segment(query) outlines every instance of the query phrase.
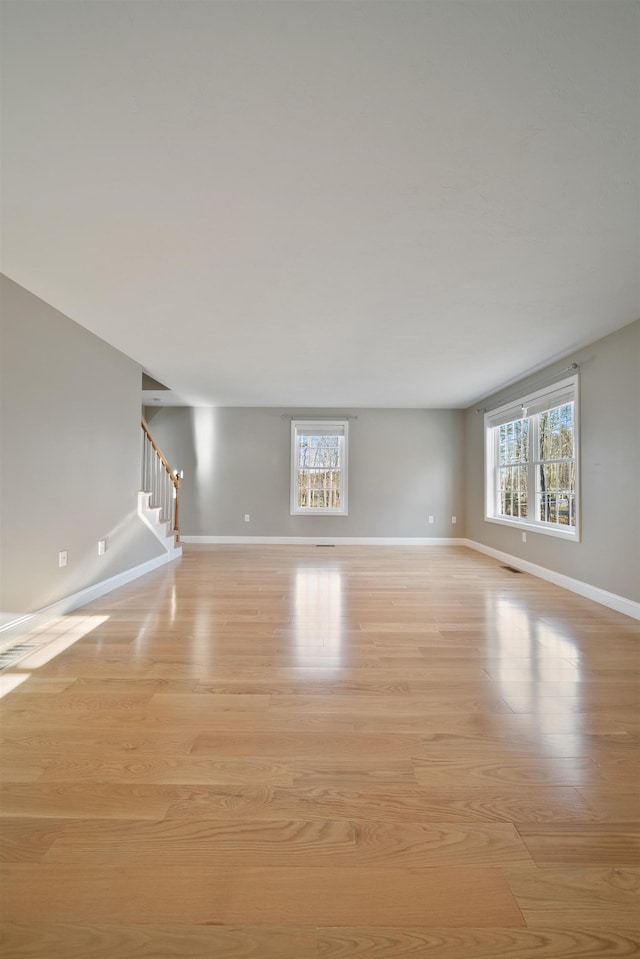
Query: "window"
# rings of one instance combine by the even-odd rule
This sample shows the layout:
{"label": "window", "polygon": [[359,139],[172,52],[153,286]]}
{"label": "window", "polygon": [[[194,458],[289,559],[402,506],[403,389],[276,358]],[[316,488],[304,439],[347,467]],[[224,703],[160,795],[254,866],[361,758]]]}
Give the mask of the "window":
{"label": "window", "polygon": [[324,514],[347,515],[347,454],[348,422],[344,420],[330,421],[292,421],[292,459],[291,514]]}
{"label": "window", "polygon": [[486,457],[486,519],[578,540],[579,528],[578,501],[578,440],[577,417],[578,377],[572,377],[546,389],[522,397],[518,401],[485,414]]}

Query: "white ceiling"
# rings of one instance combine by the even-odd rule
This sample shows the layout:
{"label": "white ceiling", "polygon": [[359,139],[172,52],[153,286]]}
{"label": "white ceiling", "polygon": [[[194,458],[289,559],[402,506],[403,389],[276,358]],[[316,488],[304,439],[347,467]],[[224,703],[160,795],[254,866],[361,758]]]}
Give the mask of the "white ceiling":
{"label": "white ceiling", "polygon": [[130,356],[173,391],[173,401],[196,405],[458,407],[634,320],[640,315],[638,7],[636,1],[422,0],[256,0],[181,2],[11,2],[3,1],[3,272]]}

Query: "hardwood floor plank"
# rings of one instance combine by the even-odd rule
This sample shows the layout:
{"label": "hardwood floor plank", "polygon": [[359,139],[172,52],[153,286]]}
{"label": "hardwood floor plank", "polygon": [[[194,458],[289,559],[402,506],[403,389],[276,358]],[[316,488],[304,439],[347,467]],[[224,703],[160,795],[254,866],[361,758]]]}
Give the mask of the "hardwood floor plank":
{"label": "hardwood floor plank", "polygon": [[381,923],[385,925],[524,926],[523,918],[499,869],[488,867],[421,869],[358,869],[353,867],[297,868],[258,868],[230,870],[204,865],[198,868],[196,882],[191,867],[179,865],[168,872],[152,867],[99,865],[7,864],[3,867],[4,913],[15,921],[109,921],[116,915],[125,923],[187,922],[192,923],[259,925],[286,925],[296,915],[296,925],[336,925]]}
{"label": "hardwood floor plank", "polygon": [[[123,717],[116,714],[111,714],[107,711],[88,710],[56,711],[56,726],[66,726],[73,729],[78,726],[102,729],[106,727],[121,728],[123,721]],[[3,729],[11,728],[21,730],[31,726],[41,728],[46,723],[47,711],[39,707],[32,708],[5,708],[2,712],[1,724]],[[130,727],[135,728],[146,721],[146,713],[143,708],[138,711],[131,710],[126,716],[126,722]]]}
{"label": "hardwood floor plank", "polygon": [[588,669],[582,669],[582,675],[585,681],[595,682],[608,681],[619,683],[634,683],[637,687],[640,682],[640,654],[638,652],[635,664],[632,659],[626,666],[621,665],[612,667],[610,666],[601,666],[594,664]]}
{"label": "hardwood floor plank", "polygon": [[600,780],[600,773],[595,763],[589,759],[526,758],[509,760],[485,761],[481,757],[475,760],[417,759],[414,764],[417,782],[426,787],[465,785],[471,788],[475,785],[502,784],[524,785],[571,786],[589,785]]}
{"label": "hardwood floor plank", "polygon": [[0,862],[37,862],[42,860],[60,832],[60,822],[51,819],[39,820],[19,818],[2,818],[0,822]]}
{"label": "hardwood floor plank", "polygon": [[30,674],[24,683],[12,691],[12,700],[16,702],[19,694],[39,695],[43,693],[52,694],[58,694],[70,688],[75,681],[71,678],[48,678],[41,676]]}
{"label": "hardwood floor plank", "polygon": [[640,930],[607,928],[589,929],[574,928],[446,929],[426,928],[400,929],[372,927],[318,929],[318,959],[427,959],[509,959],[577,959],[581,957],[634,957],[640,954]]}
{"label": "hardwood floor plank", "polygon": [[599,785],[610,787],[614,785],[625,791],[635,790],[640,792],[640,763],[629,756],[622,757],[617,756],[613,758],[596,758],[596,765],[599,777]]}
{"label": "hardwood floor plank", "polygon": [[193,758],[187,757],[119,759],[107,762],[95,757],[86,761],[61,760],[51,759],[41,773],[38,782],[88,782],[198,784],[231,783],[262,783],[280,785],[291,785],[293,780],[293,768],[291,763],[246,757],[237,759],[230,749],[228,757]]}
{"label": "hardwood floor plank", "polygon": [[381,759],[409,757],[420,751],[420,737],[409,735],[378,735],[362,733],[336,733],[330,734],[312,731],[298,732],[248,733],[240,732],[236,735],[224,733],[202,733],[195,738],[192,754],[197,757],[233,755],[237,757],[269,754],[283,758],[326,759],[354,756],[369,757],[373,760]]}
{"label": "hardwood floor plank", "polygon": [[[67,746],[61,741],[54,746],[47,747],[43,746],[20,747],[19,745],[5,746],[0,750],[4,761],[11,761],[16,767],[21,763],[29,763],[41,767],[45,775],[55,764],[67,766],[76,765],[80,767],[91,766],[95,761],[97,745],[92,746],[88,743],[71,743]],[[170,758],[187,760],[188,750],[178,745],[174,747],[169,743],[166,749],[159,743],[136,748],[127,743],[118,743],[100,746],[100,760],[102,765],[150,761],[155,760],[161,763]]]}
{"label": "hardwood floor plank", "polygon": [[514,826],[509,824],[471,825],[396,823],[369,821],[355,821],[356,862],[360,865],[376,865],[430,867],[440,865],[482,865],[532,862],[531,857]]}
{"label": "hardwood floor plank", "polygon": [[506,867],[504,872],[528,926],[600,927],[609,925],[615,928],[637,928],[640,911],[640,869],[627,867],[586,867],[582,866],[548,867]]}
{"label": "hardwood floor plank", "polygon": [[77,711],[81,712],[106,711],[113,713],[121,710],[125,712],[132,711],[140,711],[147,706],[151,698],[151,694],[122,695],[107,693],[92,695],[75,695],[67,690],[63,690],[61,694],[21,692],[19,687],[6,706],[6,711],[10,714],[14,711],[27,710],[40,710],[43,716],[50,714],[53,707],[58,712]]}
{"label": "hardwood floor plank", "polygon": [[[583,737],[605,734],[612,735],[630,731],[626,728],[633,723],[634,717],[625,709],[615,713],[590,714],[548,715],[456,711],[449,709],[420,714],[416,716],[387,714],[381,717],[370,714],[354,717],[354,723],[364,731],[375,724],[377,729],[382,721],[387,729],[402,731],[403,727],[421,735],[423,739],[436,736],[467,736],[490,742],[500,740],[515,743],[529,743],[541,752],[547,735],[570,737],[579,743]],[[554,749],[554,738],[550,742],[550,750]],[[568,754],[565,749],[560,755]]]}
{"label": "hardwood floor plank", "polygon": [[564,713],[614,710],[623,707],[636,708],[638,703],[638,690],[633,684],[625,683],[609,684],[610,688],[600,689],[599,683],[581,683],[580,690],[591,690],[592,685],[597,688],[590,695],[564,694],[547,692],[539,694],[533,689],[528,694],[521,691],[507,691],[504,695],[504,700],[511,710],[517,713]]}
{"label": "hardwood floor plank", "polygon": [[629,792],[610,786],[596,786],[592,787],[580,787],[578,792],[594,812],[598,819],[607,822],[635,823],[640,821],[640,790],[633,789]]}
{"label": "hardwood floor plank", "polygon": [[629,866],[640,865],[640,821],[633,824],[620,825],[593,823],[589,825],[570,823],[536,824],[523,824],[518,826],[518,832],[537,865],[571,864]]}
{"label": "hardwood floor plank", "polygon": [[315,930],[307,927],[232,926],[159,923],[155,925],[132,923],[127,925],[109,922],[0,922],[0,945],[3,955],[12,959],[89,959],[174,959],[246,959],[249,955],[262,959],[316,959],[317,953]]}
{"label": "hardwood floor plank", "polygon": [[586,733],[582,731],[578,733],[541,735],[531,744],[536,748],[543,751],[545,755],[561,757],[561,756],[577,758],[581,757],[593,759],[598,766],[603,762],[607,762],[611,760],[622,759],[631,764],[640,753],[640,738],[627,732],[611,733]]}
{"label": "hardwood floor plank", "polygon": [[71,750],[86,750],[92,747],[101,751],[127,752],[133,754],[158,751],[163,747],[168,754],[188,756],[192,748],[194,736],[192,732],[185,730],[167,732],[162,730],[130,728],[126,725],[101,729],[73,726],[61,726],[42,723],[21,728],[5,729],[0,736],[0,757],[4,758],[10,755],[22,756],[42,751],[49,755],[58,751],[67,753]]}
{"label": "hardwood floor plank", "polygon": [[87,819],[161,819],[173,805],[187,800],[187,796],[180,795],[179,787],[156,785],[126,784],[107,782],[85,782],[31,783],[27,784],[4,782],[0,784],[0,814],[4,817],[19,817]]}
{"label": "hardwood floor plank", "polygon": [[250,866],[340,866],[356,864],[354,830],[350,822],[325,820],[310,821],[275,819],[264,821],[240,820],[231,821],[182,819],[155,822],[95,821],[69,824],[54,837],[41,857],[45,862],[80,865],[115,864],[153,865],[168,867],[185,864],[242,868]]}
{"label": "hardwood floor plank", "polygon": [[559,787],[512,787],[498,790],[482,789],[450,791],[428,790],[413,784],[368,782],[363,780],[358,786],[351,785],[340,788],[311,786],[274,787],[226,786],[201,788],[198,802],[192,797],[171,804],[166,814],[167,818],[243,818],[250,815],[254,819],[286,817],[327,819],[338,818],[410,823],[449,823],[593,822],[599,818],[574,789]]}
{"label": "hardwood floor plank", "polygon": [[319,702],[331,696],[337,696],[366,694],[370,695],[389,694],[401,696],[410,693],[408,681],[353,679],[335,678],[331,681],[305,682],[301,679],[287,682],[274,680],[252,681],[245,681],[241,678],[236,678],[235,682],[231,680],[224,682],[204,682],[195,684],[190,691],[194,694],[244,693],[253,695],[262,694],[271,696],[271,705],[277,705],[281,696],[288,695],[304,697],[319,697]]}
{"label": "hardwood floor plank", "polygon": [[21,763],[2,763],[2,777],[5,782],[22,783],[30,783],[38,781],[41,777],[43,773],[44,766],[32,765],[27,761],[24,765]]}
{"label": "hardwood floor plank", "polygon": [[283,712],[303,714],[307,710],[330,712],[334,711],[350,713],[350,715],[391,713],[395,715],[406,713],[412,715],[424,713],[428,714],[439,708],[444,708],[449,712],[458,708],[468,711],[475,709],[483,709],[489,712],[506,712],[505,707],[499,696],[484,692],[480,688],[463,690],[451,685],[444,687],[435,685],[428,691],[401,695],[360,693],[356,695],[331,695],[325,696],[318,694],[306,697],[302,696],[277,695],[272,697],[271,712],[276,714]]}
{"label": "hardwood floor plank", "polygon": [[147,716],[157,716],[160,720],[168,718],[166,714],[178,713],[183,716],[186,714],[195,717],[202,713],[206,714],[213,710],[223,710],[235,712],[249,710],[265,710],[270,706],[271,695],[233,693],[227,694],[219,693],[202,696],[191,694],[180,694],[163,692],[154,694],[150,701]]}
{"label": "hardwood floor plank", "polygon": [[296,760],[294,766],[294,782],[296,786],[335,786],[339,789],[363,785],[385,786],[392,784],[417,785],[412,761],[388,760],[383,759],[374,761],[350,760],[316,760],[312,761]]}
{"label": "hardwood floor plank", "polygon": [[81,677],[74,679],[66,691],[71,694],[84,696],[108,693],[129,696],[139,693],[148,694],[151,698],[155,693],[164,692],[189,692],[195,683],[187,681],[157,678],[153,679],[137,677],[133,678],[113,678],[109,677],[95,678],[85,678]]}

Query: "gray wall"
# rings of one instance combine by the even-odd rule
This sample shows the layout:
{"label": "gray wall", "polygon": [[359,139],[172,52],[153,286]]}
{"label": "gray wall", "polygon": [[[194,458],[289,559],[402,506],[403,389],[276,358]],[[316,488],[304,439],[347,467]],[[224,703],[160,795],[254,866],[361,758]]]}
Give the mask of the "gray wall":
{"label": "gray wall", "polygon": [[[245,536],[388,537],[464,536],[464,415],[462,411],[389,409],[323,410],[248,408],[162,408],[146,410],[151,431],[173,466],[185,469],[181,502],[181,531],[186,535]],[[349,427],[349,516],[290,516],[290,418],[347,414],[353,415]],[[428,514],[434,514],[434,525],[428,524]],[[245,512],[251,515],[250,523],[243,522]],[[451,525],[451,515],[457,516],[457,525]]]}
{"label": "gray wall", "polygon": [[531,377],[479,402],[475,406],[489,408],[500,405],[501,397],[512,396],[520,390],[524,393],[550,373],[576,361],[580,367],[580,421],[582,537],[580,544],[529,531],[524,545],[519,530],[484,521],[484,451],[483,416],[472,409],[466,412],[466,533],[469,539],[635,601],[640,601],[640,320],[613,334],[569,355]]}
{"label": "gray wall", "polygon": [[[140,483],[140,435],[141,369],[137,364],[7,278],[0,276],[1,337],[0,346],[1,461],[0,466],[0,599],[3,620],[35,610],[163,553],[160,544],[137,516],[137,493]],[[58,551],[68,549],[68,567],[58,569]],[[107,554],[97,557],[98,539],[108,538]]]}

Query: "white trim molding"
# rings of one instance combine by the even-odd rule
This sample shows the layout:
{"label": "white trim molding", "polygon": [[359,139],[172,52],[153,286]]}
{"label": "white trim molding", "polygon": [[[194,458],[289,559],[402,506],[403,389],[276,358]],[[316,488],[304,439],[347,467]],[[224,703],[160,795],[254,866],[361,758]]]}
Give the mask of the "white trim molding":
{"label": "white trim molding", "polygon": [[468,539],[463,541],[464,545],[513,567],[545,580],[623,614],[640,621],[640,603],[619,595],[530,562],[480,543]]}
{"label": "white trim molding", "polygon": [[301,536],[227,536],[181,535],[181,544],[205,544],[222,545],[227,544],[256,545],[341,545],[422,546],[466,546],[466,541],[462,538],[412,537],[345,537],[341,536],[331,537]]}
{"label": "white trim molding", "polygon": [[19,616],[0,627],[0,649],[14,644],[19,637],[45,625],[53,619],[63,616],[144,575],[169,562],[173,559],[167,552],[148,561],[74,593],[36,611]]}
{"label": "white trim molding", "polygon": [[[581,542],[580,522],[579,377],[574,375],[545,388],[529,393],[485,413],[484,418],[485,452],[485,521],[533,531],[575,542]],[[541,417],[551,410],[571,408],[571,456],[557,448],[554,459],[550,448],[543,442],[545,434],[540,424]],[[561,496],[565,497],[574,519],[573,525],[563,525],[559,519],[539,519],[545,494],[556,499]],[[562,467],[568,470],[562,489],[552,487],[544,494],[538,486],[545,467],[559,471]],[[509,508],[500,502],[501,476],[503,472],[510,481],[504,491],[506,496],[515,498]],[[527,509],[524,515],[512,515],[511,510],[515,502],[519,514],[522,496],[526,496]],[[512,444],[500,432],[508,423],[513,427]],[[569,430],[569,424],[565,423],[565,430]]]}

